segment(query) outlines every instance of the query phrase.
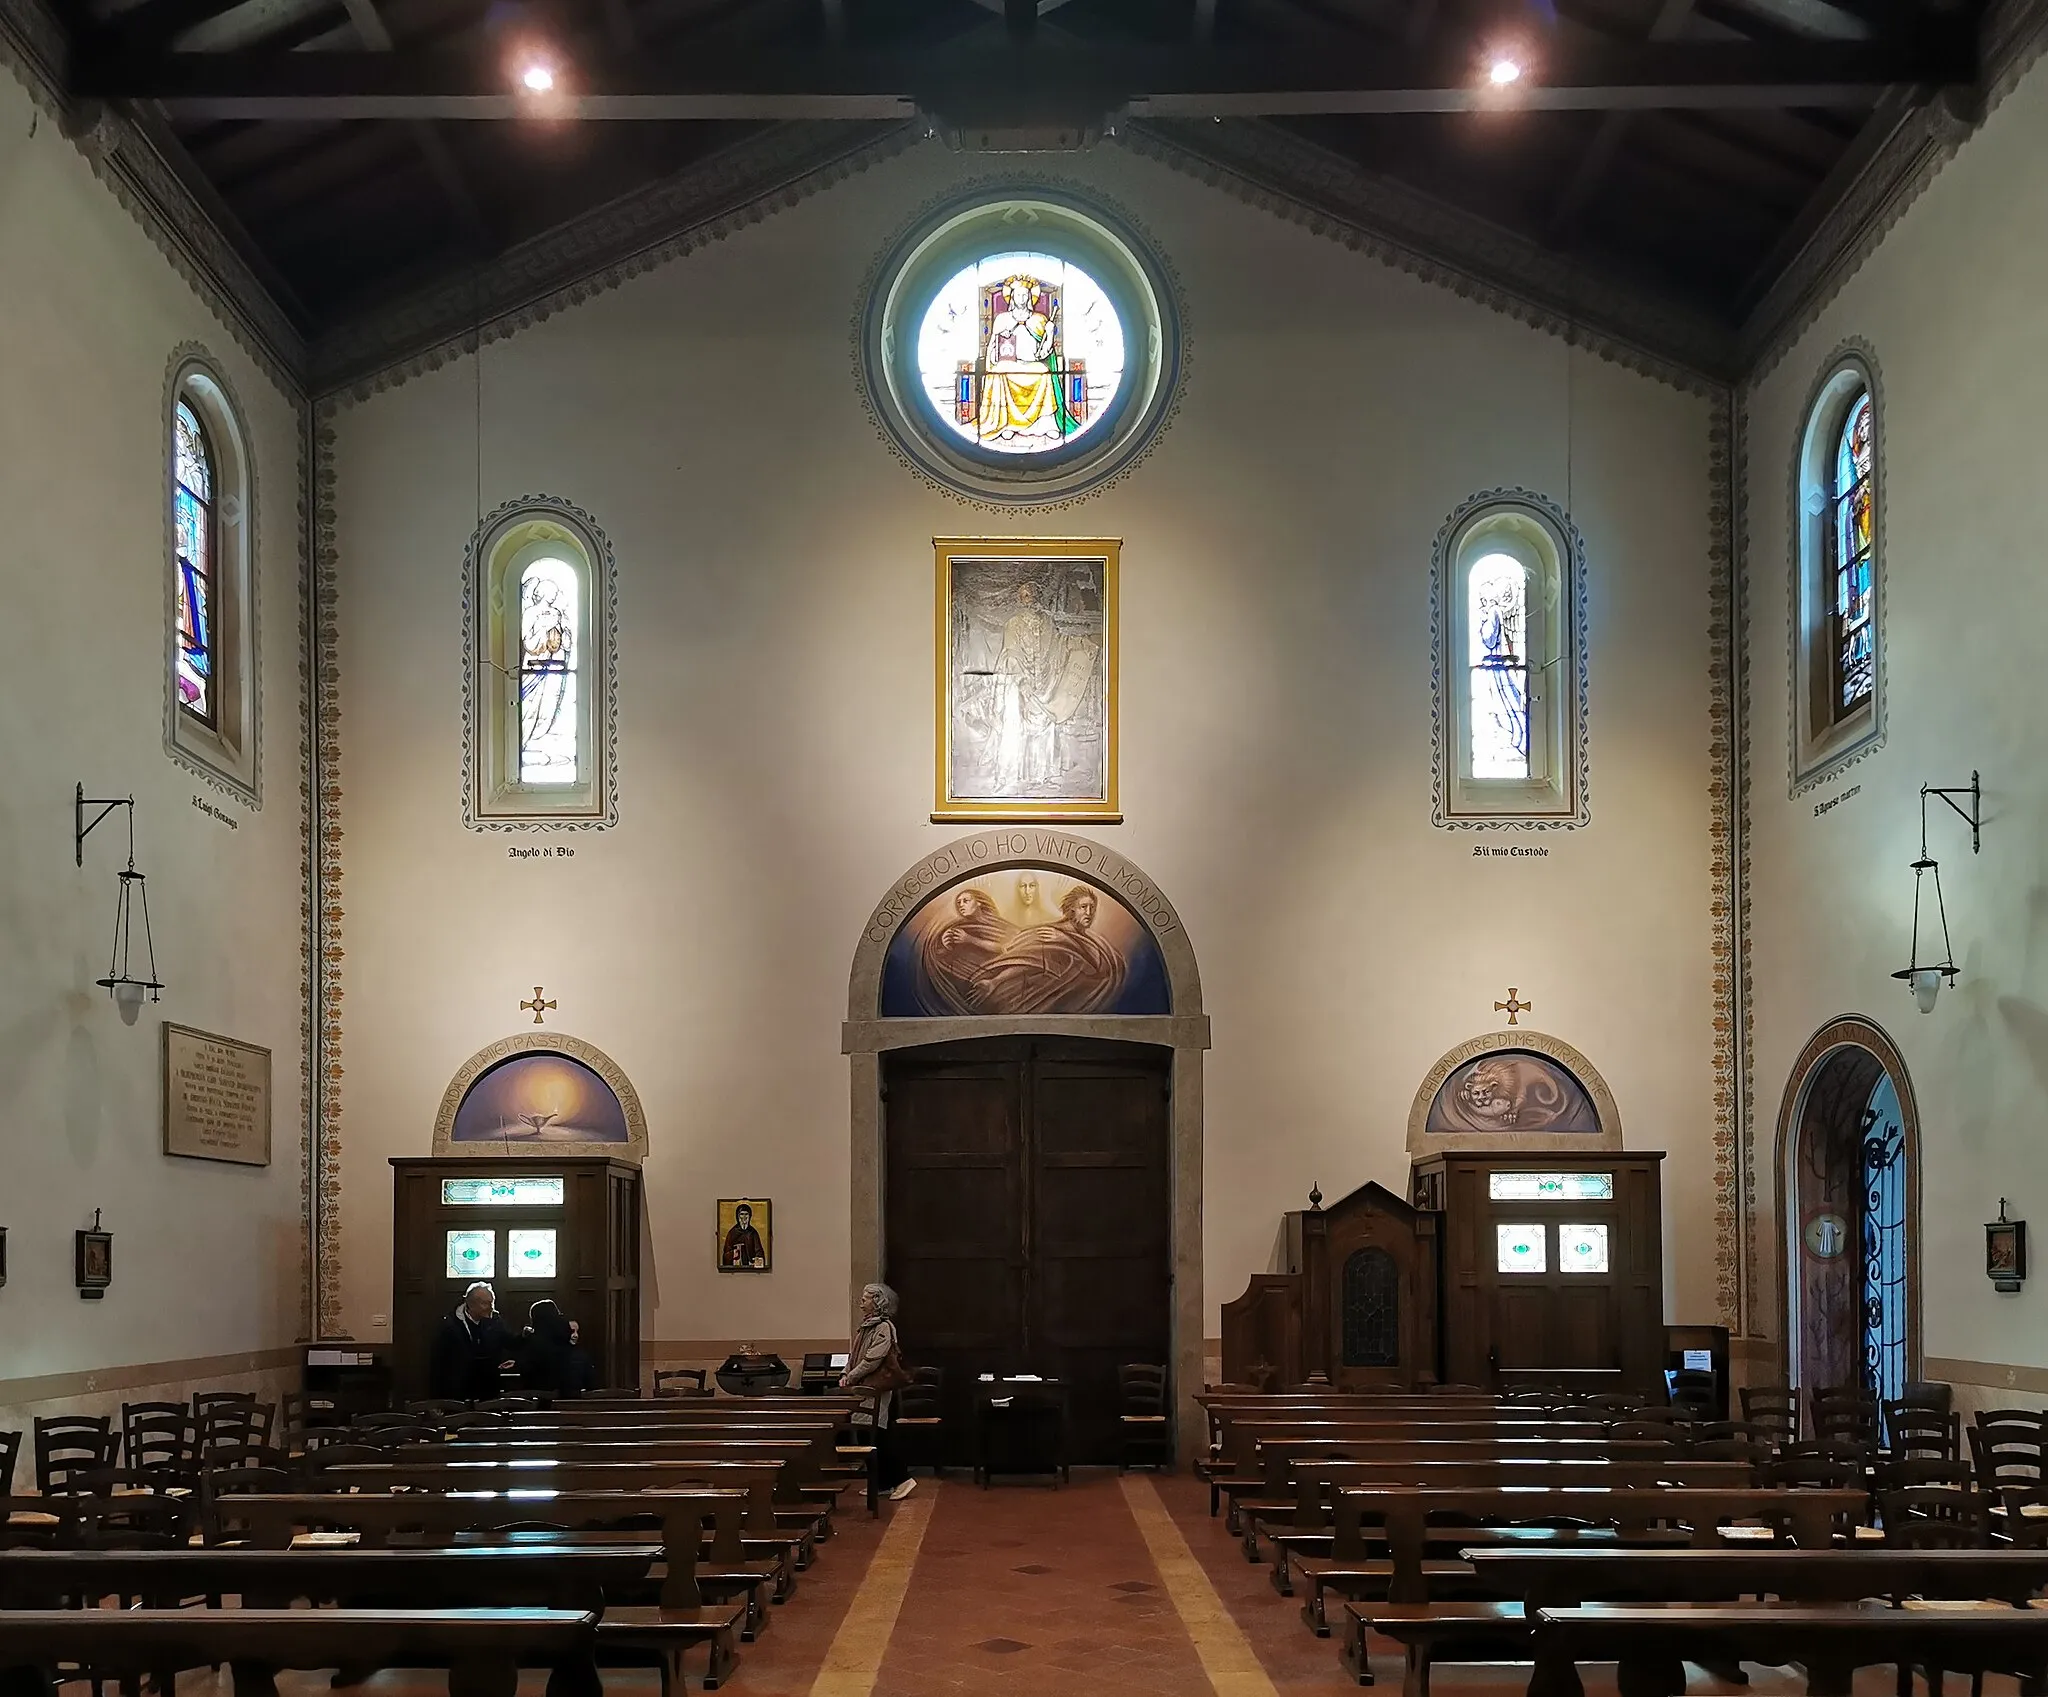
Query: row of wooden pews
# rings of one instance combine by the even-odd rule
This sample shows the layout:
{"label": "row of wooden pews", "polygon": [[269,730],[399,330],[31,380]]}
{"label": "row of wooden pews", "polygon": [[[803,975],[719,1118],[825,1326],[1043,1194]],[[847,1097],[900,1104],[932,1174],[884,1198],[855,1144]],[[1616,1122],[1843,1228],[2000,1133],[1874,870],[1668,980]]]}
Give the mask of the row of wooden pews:
{"label": "row of wooden pews", "polygon": [[[1299,1596],[1309,1629],[1336,1638],[1345,1671],[1369,1685],[1371,1634],[1404,1647],[1407,1697],[1426,1697],[1431,1665],[1442,1660],[1529,1661],[1532,1697],[1580,1697],[1579,1662],[1617,1662],[1624,1697],[1675,1697],[1688,1660],[1739,1680],[1738,1661],[1802,1662],[1819,1697],[1842,1697],[1856,1667],[1881,1663],[1923,1669],[1938,1693],[1941,1669],[2048,1676],[2048,1612],[2027,1606],[2048,1583],[2048,1551],[2001,1534],[1966,1539],[1938,1486],[1917,1484],[1935,1464],[1900,1453],[1772,1445],[1751,1427],[1715,1427],[1604,1398],[1497,1399],[1474,1391],[1410,1397],[1324,1392],[1261,1393],[1221,1386],[1198,1398],[1210,1421],[1210,1499],[1249,1560],[1270,1562],[1275,1588]],[[2042,1486],[2016,1486],[2005,1524],[2013,1527]]]}
{"label": "row of wooden pews", "polygon": [[424,1405],[343,1428],[306,1428],[279,1445],[176,1457],[162,1468],[83,1473],[58,1492],[9,1500],[0,1571],[0,1697],[45,1691],[66,1667],[130,1681],[149,1675],[167,1692],[183,1667],[232,1664],[239,1693],[265,1697],[277,1669],[337,1667],[337,1684],[355,1683],[382,1665],[445,1667],[459,1697],[509,1697],[521,1668],[546,1668],[554,1697],[588,1697],[604,1665],[658,1665],[665,1694],[683,1690],[686,1659],[701,1651],[701,1683],[715,1690],[816,1557],[845,1491],[862,1483],[867,1449],[840,1443],[853,1398],[614,1400],[561,1407]]}

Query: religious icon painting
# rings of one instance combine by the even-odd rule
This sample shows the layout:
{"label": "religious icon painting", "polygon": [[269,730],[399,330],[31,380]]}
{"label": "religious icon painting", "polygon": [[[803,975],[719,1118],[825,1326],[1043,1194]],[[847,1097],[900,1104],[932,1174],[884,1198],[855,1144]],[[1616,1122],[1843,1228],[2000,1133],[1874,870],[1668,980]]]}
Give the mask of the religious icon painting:
{"label": "religious icon painting", "polygon": [[935,821],[1046,820],[1118,821],[1118,579],[1120,544],[1116,539],[935,539]]}
{"label": "religious icon painting", "polygon": [[766,1273],[772,1269],[772,1203],[766,1199],[720,1199],[717,1203],[717,1250],[719,1271],[735,1273]]}
{"label": "religious icon painting", "polygon": [[101,1299],[112,1281],[112,1234],[99,1228],[99,1215],[96,1210],[94,1228],[74,1232],[74,1281],[82,1298],[96,1300]]}
{"label": "religious icon painting", "polygon": [[1985,1225],[1986,1256],[1985,1271],[2001,1290],[2016,1290],[2027,1275],[2025,1222],[2002,1219]]}

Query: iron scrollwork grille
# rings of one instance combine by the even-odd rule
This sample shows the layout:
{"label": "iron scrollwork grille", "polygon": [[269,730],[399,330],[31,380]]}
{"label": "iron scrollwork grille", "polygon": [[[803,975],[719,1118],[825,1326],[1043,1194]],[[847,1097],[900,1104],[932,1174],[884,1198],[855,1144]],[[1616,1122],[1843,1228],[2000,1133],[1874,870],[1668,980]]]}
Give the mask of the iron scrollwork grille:
{"label": "iron scrollwork grille", "polygon": [[1342,1278],[1342,1362],[1345,1367],[1382,1368],[1400,1366],[1399,1319],[1399,1270],[1392,1255],[1384,1248],[1368,1247],[1357,1250],[1345,1260]]}
{"label": "iron scrollwork grille", "polygon": [[1901,1396],[1907,1376],[1906,1179],[1905,1147],[1900,1124],[1875,1105],[1864,1110],[1861,1148],[1861,1173],[1864,1192],[1861,1244],[1863,1378],[1867,1389],[1881,1399],[1895,1400]]}

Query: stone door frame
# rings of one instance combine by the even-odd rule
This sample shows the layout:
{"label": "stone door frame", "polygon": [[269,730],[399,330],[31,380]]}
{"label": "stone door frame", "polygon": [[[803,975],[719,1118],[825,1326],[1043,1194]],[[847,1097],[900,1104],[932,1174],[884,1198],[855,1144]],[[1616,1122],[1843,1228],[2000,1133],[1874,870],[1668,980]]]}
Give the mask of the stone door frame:
{"label": "stone door frame", "polygon": [[[891,883],[864,927],[853,958],[841,1050],[850,1058],[850,1309],[864,1284],[880,1279],[885,1259],[885,1231],[881,1055],[888,1051],[988,1037],[1037,1034],[1151,1044],[1171,1050],[1169,1172],[1173,1284],[1170,1367],[1179,1405],[1178,1436],[1183,1457],[1198,1454],[1207,1432],[1194,1396],[1203,1383],[1203,1056],[1212,1039],[1196,959],[1182,922],[1156,882],[1116,849],[1063,828],[1021,824],[994,827],[957,837],[921,859]],[[930,896],[964,879],[992,871],[1029,866],[1084,877],[1115,895],[1147,926],[1166,966],[1173,1013],[1153,1016],[1059,1015],[881,1018],[879,1012],[884,956],[901,923]],[[915,1317],[908,1317],[907,1344],[915,1355]]]}

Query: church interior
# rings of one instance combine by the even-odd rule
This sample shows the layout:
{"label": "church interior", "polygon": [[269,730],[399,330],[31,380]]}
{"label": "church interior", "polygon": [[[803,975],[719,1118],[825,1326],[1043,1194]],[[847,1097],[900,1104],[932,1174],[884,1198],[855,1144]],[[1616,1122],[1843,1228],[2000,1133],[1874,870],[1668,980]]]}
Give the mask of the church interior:
{"label": "church interior", "polygon": [[2048,784],[2037,752],[2040,422],[2048,365],[2048,0],[0,0],[0,483],[11,519],[0,829],[0,1488],[0,1690],[422,1697],[1041,1692],[1304,1697],[1384,1681],[1541,1696],[2040,1689],[2048,1671],[2048,1297],[2027,1268],[2028,1156],[2048,1082]]}

